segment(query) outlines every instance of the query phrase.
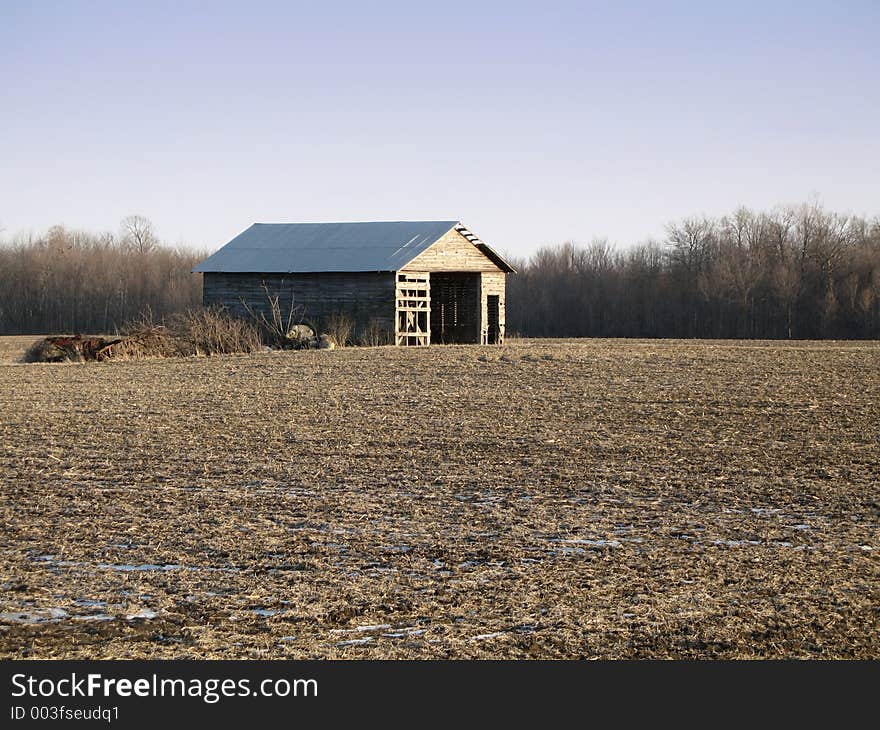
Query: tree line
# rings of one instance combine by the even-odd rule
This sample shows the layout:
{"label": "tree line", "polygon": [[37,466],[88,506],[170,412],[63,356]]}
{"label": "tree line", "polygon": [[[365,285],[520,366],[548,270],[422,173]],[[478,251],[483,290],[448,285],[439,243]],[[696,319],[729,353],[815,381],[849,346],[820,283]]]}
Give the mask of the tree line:
{"label": "tree line", "polygon": [[[507,333],[535,337],[806,338],[880,338],[880,217],[872,220],[827,211],[816,203],[764,212],[742,208],[723,218],[693,217],[668,225],[665,238],[624,249],[600,239],[584,246],[572,242],[542,246],[530,258],[512,261],[519,273],[508,278]],[[93,234],[55,226],[42,235],[19,236],[0,241],[0,334],[63,333],[110,333],[148,310],[157,321],[201,303],[201,277],[190,272],[207,254],[161,243],[147,218],[132,216],[123,220],[118,233]]]}
{"label": "tree line", "polygon": [[583,246],[571,243],[544,246],[528,259],[513,262],[519,273],[509,278],[507,300],[508,333],[536,337],[657,337],[696,338],[839,339],[880,338],[880,217],[872,220],[826,211],[817,203],[759,213],[742,207],[729,216],[691,218],[668,225],[664,239],[619,250],[602,239]]}
{"label": "tree line", "polygon": [[157,320],[201,303],[201,277],[190,271],[206,254],[163,244],[157,237],[149,220],[139,216],[132,216],[123,220],[118,233],[93,234],[57,226],[40,235],[18,236],[0,243],[0,334],[70,333],[112,333],[125,323],[149,311]]}

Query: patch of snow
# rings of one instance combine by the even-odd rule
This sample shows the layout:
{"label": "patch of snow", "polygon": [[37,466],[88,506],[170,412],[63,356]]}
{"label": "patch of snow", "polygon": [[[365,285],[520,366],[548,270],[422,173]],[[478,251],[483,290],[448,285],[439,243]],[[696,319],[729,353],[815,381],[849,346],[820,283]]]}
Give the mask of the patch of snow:
{"label": "patch of snow", "polygon": [[80,598],[82,599],[77,599],[73,602],[77,605],[85,607],[105,607],[107,604],[107,602],[102,600],[86,599]]}
{"label": "patch of snow", "polygon": [[130,621],[134,620],[143,619],[153,619],[158,616],[158,612],[151,610],[147,609],[143,609],[135,613],[126,616],[126,620]]}
{"label": "patch of snow", "polygon": [[379,624],[375,625],[360,625],[353,628],[343,629],[331,629],[331,633],[357,633],[378,631],[392,628],[391,624]]}
{"label": "patch of snow", "polygon": [[[604,546],[608,544],[608,541],[601,539],[589,539],[573,538],[564,540],[561,542],[572,544],[578,544],[594,546]],[[612,541],[617,545],[620,545],[616,541]]]}
{"label": "patch of snow", "polygon": [[403,638],[425,634],[427,630],[426,629],[408,628],[404,628],[391,632],[386,632],[382,634],[383,637],[394,638]]}
{"label": "patch of snow", "polygon": [[73,616],[71,620],[89,622],[100,622],[113,621],[117,618],[113,615],[102,613],[79,616]]}
{"label": "patch of snow", "polygon": [[35,624],[52,622],[56,622],[66,618],[70,615],[64,609],[56,608],[50,609],[38,609],[33,611],[11,612],[0,613],[0,621],[25,624]]}

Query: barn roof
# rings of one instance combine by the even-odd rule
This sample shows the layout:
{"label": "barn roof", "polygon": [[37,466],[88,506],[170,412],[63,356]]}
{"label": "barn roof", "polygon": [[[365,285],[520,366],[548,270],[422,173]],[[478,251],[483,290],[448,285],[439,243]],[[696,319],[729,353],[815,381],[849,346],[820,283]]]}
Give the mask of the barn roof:
{"label": "barn roof", "polygon": [[412,222],[306,223],[278,224],[255,223],[195,268],[195,272],[247,273],[294,273],[398,271],[451,230],[456,229],[504,271],[513,272],[512,267],[457,221],[418,221]]}

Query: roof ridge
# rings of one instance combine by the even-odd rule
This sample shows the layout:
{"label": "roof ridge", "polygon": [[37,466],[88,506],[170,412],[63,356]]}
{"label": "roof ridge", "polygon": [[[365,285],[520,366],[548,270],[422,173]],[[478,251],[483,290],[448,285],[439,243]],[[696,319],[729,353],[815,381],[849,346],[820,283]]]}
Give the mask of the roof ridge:
{"label": "roof ridge", "polygon": [[308,221],[286,222],[266,222],[256,221],[251,225],[340,225],[385,225],[398,223],[403,224],[460,224],[460,219],[431,219],[427,220],[411,220],[377,221]]}

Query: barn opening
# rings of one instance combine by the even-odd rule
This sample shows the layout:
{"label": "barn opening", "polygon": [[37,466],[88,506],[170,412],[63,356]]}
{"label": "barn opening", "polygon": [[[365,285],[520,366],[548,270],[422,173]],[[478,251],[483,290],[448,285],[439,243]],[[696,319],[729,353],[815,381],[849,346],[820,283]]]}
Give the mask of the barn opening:
{"label": "barn opening", "polygon": [[487,344],[500,344],[501,339],[500,324],[500,299],[499,295],[487,295]]}
{"label": "barn opening", "polygon": [[480,274],[471,272],[431,272],[430,277],[431,311],[431,342],[450,344],[479,342]]}

